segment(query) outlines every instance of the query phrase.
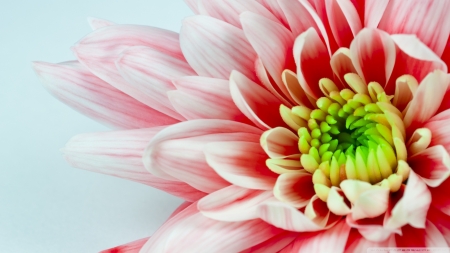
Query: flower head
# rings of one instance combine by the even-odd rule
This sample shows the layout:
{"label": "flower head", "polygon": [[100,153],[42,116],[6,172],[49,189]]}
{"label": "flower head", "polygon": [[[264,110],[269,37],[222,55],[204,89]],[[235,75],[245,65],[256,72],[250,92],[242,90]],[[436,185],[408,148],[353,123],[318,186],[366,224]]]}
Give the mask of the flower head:
{"label": "flower head", "polygon": [[90,19],[95,31],[84,38],[73,48],[78,61],[60,64],[36,63],[35,69],[50,91],[66,103],[98,120],[126,130],[76,136],[65,147],[66,159],[76,167],[120,176],[164,190],[188,201],[148,240],[140,240],[116,249],[152,252],[360,252],[369,247],[396,246],[447,247],[450,224],[449,198],[445,193],[450,187],[450,133],[446,125],[450,120],[450,76],[448,72],[449,59],[450,3],[446,1],[247,0],[199,0],[186,2],[198,15],[185,19],[180,35],[152,27],[113,24],[106,21]]}

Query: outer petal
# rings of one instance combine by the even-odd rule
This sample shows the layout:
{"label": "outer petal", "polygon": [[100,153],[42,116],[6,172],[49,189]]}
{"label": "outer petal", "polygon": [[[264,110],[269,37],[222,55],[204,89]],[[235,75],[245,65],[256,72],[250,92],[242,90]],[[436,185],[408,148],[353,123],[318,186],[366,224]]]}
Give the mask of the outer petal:
{"label": "outer petal", "polygon": [[393,248],[396,246],[395,241],[395,237],[391,236],[387,239],[383,241],[379,242],[367,240],[366,238],[354,230],[352,230],[348,239],[345,251],[345,253],[364,252],[368,252],[369,248]]}
{"label": "outer petal", "polygon": [[290,244],[298,235],[299,234],[295,232],[285,231],[284,232],[277,235],[269,239],[264,242],[257,245],[246,250],[241,252],[242,253],[269,253],[278,252]]}
{"label": "outer petal", "polygon": [[78,168],[120,177],[148,185],[185,199],[189,201],[195,201],[204,196],[205,194],[182,182],[176,181],[170,181],[159,178],[146,171],[142,162],[142,155],[147,144],[163,127],[156,128],[98,133],[84,134],[73,137],[67,144],[63,150],[66,160],[73,166]]}
{"label": "outer petal", "polygon": [[[390,238],[394,237],[394,233],[401,234],[401,228],[393,229],[387,228],[383,226],[382,221],[379,223],[375,222],[379,220],[379,218],[375,220],[374,224],[369,223],[374,220],[369,218],[369,222],[365,221],[366,220],[355,221],[350,214],[346,218],[347,224],[353,228],[357,229],[360,234],[366,239],[372,242],[382,243],[390,240]],[[395,241],[394,244],[395,247]]]}
{"label": "outer petal", "polygon": [[[390,38],[388,34],[379,30],[365,28],[357,35],[350,45],[351,57],[354,66],[358,73],[363,79],[367,83],[374,81],[378,82],[383,86],[386,84],[390,77],[394,68],[396,52],[394,41]],[[375,54],[372,52],[378,52]]]}
{"label": "outer petal", "polygon": [[400,0],[393,1],[390,1],[382,18],[378,27],[383,30],[384,30],[391,34],[415,34],[429,47],[439,56],[441,56],[446,44],[450,30],[450,17],[448,14],[450,10],[450,2],[446,1],[437,1],[429,0],[425,1],[417,0],[404,2]]}
{"label": "outer petal", "polygon": [[259,220],[255,220],[240,222],[223,222],[209,219],[196,210],[196,203],[195,203],[164,224],[151,238],[142,248],[141,253],[149,252],[153,253],[172,252],[239,252],[265,241],[274,236],[278,235],[282,231]]}
{"label": "outer petal", "polygon": [[246,189],[235,185],[231,185],[208,195],[199,201],[197,207],[202,214],[209,218],[222,221],[244,221],[258,218],[258,214],[257,209],[260,204],[269,201],[274,200],[273,195],[271,191],[266,191]]}
{"label": "outer petal", "polygon": [[434,224],[427,220],[426,227],[423,229],[417,229],[410,226],[406,226],[402,228],[403,235],[396,235],[396,241],[397,247],[406,247],[410,248],[414,247],[427,248],[447,248],[448,246],[446,241],[444,237]]}
{"label": "outer petal", "polygon": [[411,170],[409,177],[407,186],[403,196],[397,203],[392,210],[391,215],[387,220],[385,227],[389,229],[395,229],[403,226],[409,224],[414,227],[419,228],[425,228],[426,217],[431,201],[431,194],[423,180],[412,171]]}
{"label": "outer petal", "polygon": [[184,0],[184,1],[195,14],[198,14],[199,12],[198,1],[196,0]]}
{"label": "outer petal", "polygon": [[176,89],[172,83],[172,79],[183,76],[190,75],[195,75],[195,73],[184,59],[180,60],[179,58],[164,54],[154,49],[141,46],[136,46],[124,50],[116,62],[116,65],[120,73],[130,86],[135,88],[141,92],[141,94],[146,96],[145,101],[151,104],[152,108],[162,112],[172,117],[181,120],[185,119],[173,109],[169,101],[167,94],[168,91]]}
{"label": "outer petal", "polygon": [[389,2],[389,0],[365,0],[364,3],[364,27],[372,28],[376,28],[378,25],[384,13]]}
{"label": "outer petal", "polygon": [[450,157],[446,150],[442,146],[434,146],[416,154],[408,159],[408,163],[415,173],[419,175],[428,186],[433,187],[437,187],[450,176]]}
{"label": "outer petal", "polygon": [[180,42],[183,53],[189,63],[196,72],[202,76],[228,79],[232,70],[238,70],[255,80],[254,62],[257,55],[245,37],[244,33],[240,29],[222,21],[206,16],[195,16],[184,20],[183,26],[180,35]]}
{"label": "outer petal", "polygon": [[348,87],[348,84],[345,82],[344,75],[348,73],[357,73],[356,69],[355,68],[352,63],[350,50],[347,48],[339,48],[332,56],[330,62],[331,67],[334,73],[339,79],[341,82],[343,87]]}
{"label": "outer petal", "polygon": [[241,13],[241,20],[244,32],[247,38],[257,53],[263,64],[283,94],[289,97],[289,94],[281,79],[282,72],[286,69],[293,68],[293,63],[292,52],[293,38],[292,34],[284,27],[280,24],[259,15],[250,12]]}
{"label": "outer petal", "polygon": [[83,66],[77,62],[69,62],[57,64],[43,63],[34,63],[34,69],[48,90],[56,97],[73,108],[90,117],[101,122],[118,128],[131,129],[173,124],[178,121],[147,106],[111,86],[91,73]]}
{"label": "outer petal", "polygon": [[264,203],[259,206],[259,217],[266,222],[282,229],[291,231],[300,232],[305,232],[316,231],[324,229],[324,228],[316,224],[309,218],[305,216],[305,214],[288,204],[280,202],[267,202],[269,203]]}
{"label": "outer petal", "polygon": [[441,71],[436,71],[429,74],[420,84],[411,102],[410,103],[403,120],[406,128],[411,133],[417,128],[424,124],[428,120],[436,113],[441,103],[445,93],[450,83],[450,76]]}
{"label": "outer petal", "polygon": [[233,71],[230,77],[230,91],[234,102],[241,112],[247,116],[254,124],[262,129],[266,129],[277,126],[284,125],[284,123],[279,113],[278,109],[281,103],[274,95],[255,83],[239,72]]}
{"label": "outer petal", "polygon": [[250,11],[256,13],[274,21],[279,21],[272,13],[259,3],[253,0],[199,0],[198,2],[200,6],[200,11],[202,15],[208,15],[217,19],[222,20],[239,28],[242,28],[241,23],[239,17],[240,14],[246,11]]}
{"label": "outer petal", "polygon": [[208,143],[204,149],[207,163],[223,178],[227,181],[235,185],[251,189],[270,190],[273,188],[278,175],[268,169],[265,163],[267,156],[261,147],[258,142],[236,142],[229,141],[225,142]]}
{"label": "outer petal", "polygon": [[[333,78],[333,73],[330,66],[330,57],[327,49],[314,28],[309,28],[306,32],[302,33],[295,41],[294,50],[294,56],[297,66],[297,74],[300,84],[305,92],[316,99],[324,95],[320,90],[319,85],[319,80],[322,78]],[[319,68],[316,66],[322,66]]]}
{"label": "outer petal", "polygon": [[450,128],[447,127],[450,123],[450,110],[449,110],[442,112],[431,118],[424,126],[424,127],[429,129],[431,132],[431,141],[430,146],[442,145],[446,150],[448,152],[450,152]]}
{"label": "outer petal", "polygon": [[177,89],[177,91],[172,91],[168,93],[170,101],[176,110],[182,115],[189,120],[198,119],[223,119],[252,124],[251,121],[237,108],[232,99],[229,87],[229,81],[220,79],[195,76],[190,77],[184,77],[173,80],[173,82]]}
{"label": "outer petal", "polygon": [[152,101],[147,101],[147,96],[134,86],[129,85],[119,73],[115,64],[121,53],[130,46],[144,46],[149,47],[169,56],[184,60],[179,44],[178,35],[173,32],[152,27],[132,25],[115,25],[105,27],[91,33],[79,41],[73,48],[78,60],[90,70],[95,75],[127,94],[147,105],[152,106]]}
{"label": "outer petal", "polygon": [[121,245],[116,247],[101,251],[100,253],[139,253],[140,250],[143,246],[149,239],[149,237],[147,238],[140,239],[123,245]]}
{"label": "outer petal", "polygon": [[324,231],[313,233],[301,233],[297,238],[291,245],[279,252],[284,253],[296,252],[300,253],[323,252],[343,252],[350,232],[350,227],[344,222],[346,221],[341,221],[333,227]]}
{"label": "outer petal", "polygon": [[293,0],[279,0],[280,7],[281,7],[285,15],[289,25],[292,34],[296,37],[311,27],[313,27],[316,31],[320,31],[314,19],[305,7],[299,1]]}
{"label": "outer petal", "polygon": [[104,27],[113,25],[116,24],[112,22],[107,20],[90,17],[88,19],[89,24],[92,29],[92,30],[96,30]]}
{"label": "outer petal", "polygon": [[326,0],[325,6],[331,30],[337,43],[341,47],[348,47],[356,34],[362,29],[362,25],[356,9],[353,4],[349,1],[335,0]]}
{"label": "outer petal", "polygon": [[245,124],[223,120],[193,120],[170,126],[162,131],[152,139],[144,154],[144,162],[145,166],[151,173],[170,180],[176,179],[183,181],[204,192],[212,192],[220,189],[230,184],[224,180],[206,163],[206,159],[203,152],[206,145],[211,142],[224,141],[250,141],[257,142],[260,135],[261,131],[251,126]]}

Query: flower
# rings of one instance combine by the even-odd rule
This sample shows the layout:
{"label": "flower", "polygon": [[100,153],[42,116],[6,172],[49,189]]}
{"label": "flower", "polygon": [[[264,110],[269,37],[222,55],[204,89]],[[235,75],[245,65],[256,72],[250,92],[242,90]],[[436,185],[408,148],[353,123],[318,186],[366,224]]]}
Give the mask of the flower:
{"label": "flower", "polygon": [[144,239],[104,252],[260,252],[361,252],[370,247],[447,247],[450,242],[450,199],[446,193],[450,187],[450,133],[446,126],[450,121],[450,77],[448,73],[449,60],[450,1],[279,0],[193,0],[187,2],[198,15],[185,19],[180,35],[153,27],[113,24],[104,20],[90,19],[94,31],[72,48],[78,60],[59,64],[36,63],[34,68],[50,92],[66,103],[95,119],[125,130],[81,135],[72,138],[64,149],[65,157],[73,166],[126,178],[164,190],[188,201],[149,239]]}

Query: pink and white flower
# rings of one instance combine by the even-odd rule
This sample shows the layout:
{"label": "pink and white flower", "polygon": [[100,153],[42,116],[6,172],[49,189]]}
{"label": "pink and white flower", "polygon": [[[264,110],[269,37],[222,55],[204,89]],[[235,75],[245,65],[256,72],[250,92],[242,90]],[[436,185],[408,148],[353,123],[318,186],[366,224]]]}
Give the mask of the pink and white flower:
{"label": "pink and white flower", "polygon": [[89,19],[94,31],[79,41],[73,48],[77,60],[58,64],[35,62],[35,69],[47,89],[62,101],[94,119],[120,129],[114,132],[83,134],[71,139],[63,151],[67,161],[75,167],[117,176],[152,186],[187,200],[154,235],[104,252],[361,252],[370,247],[448,247],[450,243],[450,199],[447,192],[450,188],[450,131],[447,125],[450,121],[450,42],[450,1],[355,0],[185,0],[197,15],[184,20],[180,34],[152,27],[133,25],[119,25],[103,20]]}

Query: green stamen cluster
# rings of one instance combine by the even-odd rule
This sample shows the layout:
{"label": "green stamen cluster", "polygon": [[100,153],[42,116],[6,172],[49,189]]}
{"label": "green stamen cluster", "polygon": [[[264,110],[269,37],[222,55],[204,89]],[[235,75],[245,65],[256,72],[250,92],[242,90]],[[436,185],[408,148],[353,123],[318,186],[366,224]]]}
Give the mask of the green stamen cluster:
{"label": "green stamen cluster", "polygon": [[406,150],[402,136],[402,114],[389,101],[393,98],[387,95],[379,84],[374,82],[367,85],[355,74],[346,74],[345,79],[352,89],[345,89],[339,90],[330,79],[321,79],[320,84],[321,89],[325,96],[320,98],[316,102],[317,109],[313,109],[303,106],[297,106],[290,109],[284,106],[280,108],[282,117],[287,124],[298,132],[299,140],[298,145],[301,155],[300,162],[304,169],[313,174],[313,182],[317,195],[322,199],[326,199],[330,186],[339,186],[344,179],[355,179],[379,185],[383,181],[393,191],[397,191],[403,179],[396,172],[399,158],[406,159]]}

